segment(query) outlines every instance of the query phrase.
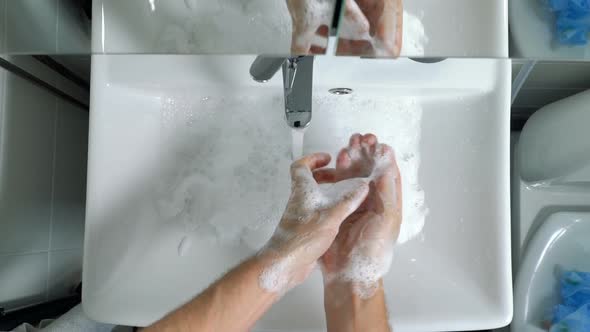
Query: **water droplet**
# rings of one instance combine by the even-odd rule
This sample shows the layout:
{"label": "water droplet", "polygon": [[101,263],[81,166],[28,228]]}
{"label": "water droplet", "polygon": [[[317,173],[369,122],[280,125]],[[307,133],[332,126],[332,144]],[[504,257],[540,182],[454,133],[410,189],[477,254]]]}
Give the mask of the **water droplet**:
{"label": "water droplet", "polygon": [[192,245],[192,240],[186,236],[184,236],[179,243],[178,248],[178,255],[181,257],[185,256],[188,252]]}

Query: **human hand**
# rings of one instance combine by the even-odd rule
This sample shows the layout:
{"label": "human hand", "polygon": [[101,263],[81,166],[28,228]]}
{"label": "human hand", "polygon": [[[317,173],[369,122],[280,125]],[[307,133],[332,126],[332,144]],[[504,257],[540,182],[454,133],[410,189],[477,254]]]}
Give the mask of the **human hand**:
{"label": "human hand", "polygon": [[403,18],[403,9],[402,0],[345,0],[345,10],[339,28],[339,37],[337,51],[337,55],[366,55],[386,57],[396,57],[400,55],[402,44]]}
{"label": "human hand", "polygon": [[393,150],[385,144],[379,144],[376,137],[371,134],[364,135],[356,134],[350,138],[349,146],[339,152],[335,169],[319,169],[314,172],[315,179],[320,183],[331,183],[356,178],[370,178],[370,189],[366,199],[359,208],[344,221],[335,240],[321,259],[325,283],[329,283],[335,281],[351,282],[357,295],[366,298],[372,296],[379,283],[382,276],[388,272],[393,254],[393,246],[399,234],[402,218],[401,178],[395,159]]}
{"label": "human hand", "polygon": [[259,283],[262,288],[268,291],[282,293],[304,281],[313,269],[318,259],[323,255],[333,242],[338,232],[341,223],[357,209],[365,199],[369,191],[369,187],[366,179],[345,179],[336,183],[320,186],[313,177],[313,171],[327,165],[331,159],[329,154],[321,153],[315,153],[304,157],[294,162],[291,167],[292,188],[290,197],[284,214],[272,237],[266,245],[260,252],[258,256],[266,266],[259,278]]}
{"label": "human hand", "polygon": [[335,1],[319,0],[287,0],[287,5],[292,21],[292,29],[291,52],[292,55],[324,54],[327,46],[327,39],[335,7]]}

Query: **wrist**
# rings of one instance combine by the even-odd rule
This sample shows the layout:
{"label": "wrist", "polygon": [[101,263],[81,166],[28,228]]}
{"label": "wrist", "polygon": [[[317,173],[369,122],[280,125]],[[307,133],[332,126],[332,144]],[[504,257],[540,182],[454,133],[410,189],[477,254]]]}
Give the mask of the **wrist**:
{"label": "wrist", "polygon": [[370,297],[365,297],[359,294],[359,283],[355,282],[338,280],[325,285],[324,290],[324,307],[327,319],[328,331],[390,331],[385,303],[385,297],[381,278],[376,284],[375,290]]}
{"label": "wrist", "polygon": [[382,279],[369,283],[368,283],[336,279],[328,282],[324,282],[325,305],[338,306],[345,304],[359,304],[363,301],[369,300],[376,295],[383,293],[383,283]]}
{"label": "wrist", "polygon": [[289,290],[301,283],[306,278],[301,276],[305,269],[296,265],[292,256],[288,255],[284,255],[273,250],[266,250],[261,252],[253,258],[259,266],[260,271],[258,279],[258,284],[261,289],[266,292],[275,294],[280,297]]}

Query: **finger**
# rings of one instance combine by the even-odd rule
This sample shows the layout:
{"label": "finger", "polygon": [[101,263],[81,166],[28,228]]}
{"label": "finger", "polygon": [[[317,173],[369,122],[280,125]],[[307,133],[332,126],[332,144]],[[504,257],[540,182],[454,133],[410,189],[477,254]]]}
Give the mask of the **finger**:
{"label": "finger", "polygon": [[324,168],[320,169],[317,169],[313,171],[313,176],[317,183],[333,183],[338,181],[338,177],[337,170],[333,168]]}
{"label": "finger", "polygon": [[368,35],[370,27],[370,23],[358,5],[355,0],[347,0],[345,4],[345,9],[344,18],[340,27],[339,34],[342,38],[351,39],[363,39],[364,36]]}
{"label": "finger", "polygon": [[397,210],[399,211],[400,217],[401,217],[403,209],[403,199],[402,182],[401,173],[398,166],[394,158],[394,174],[395,178],[394,182],[395,182],[396,204]]}
{"label": "finger", "polygon": [[377,142],[377,138],[375,135],[368,133],[370,134],[366,134],[361,137],[361,144],[368,158],[369,157],[373,157],[375,150]]}
{"label": "finger", "polygon": [[352,135],[349,140],[349,146],[353,148],[357,148],[361,146],[360,145],[362,135],[358,133],[356,133]]}
{"label": "finger", "polygon": [[309,50],[309,54],[317,54],[322,55],[326,53],[326,49],[328,42],[329,33],[329,29],[327,25],[320,25],[317,29],[311,41],[311,45]]}
{"label": "finger", "polygon": [[293,180],[297,180],[302,177],[310,178],[313,179],[312,171],[318,168],[324,167],[330,163],[331,157],[328,153],[313,153],[305,156],[292,163],[291,168],[291,176]]}
{"label": "finger", "polygon": [[322,37],[327,38],[329,37],[329,27],[326,25],[320,25],[316,31],[316,35],[318,35]]}
{"label": "finger", "polygon": [[375,36],[376,40],[379,41],[383,48],[386,56],[398,57],[401,51],[402,44],[403,20],[403,8],[401,0],[386,0],[381,16],[376,23]]}
{"label": "finger", "polygon": [[367,144],[371,145],[375,145],[378,141],[377,137],[373,134],[371,133],[369,133],[362,136],[361,141],[366,143]]}
{"label": "finger", "polygon": [[349,216],[358,209],[369,193],[369,186],[366,181],[359,179],[352,179],[344,181],[354,181],[358,184],[351,191],[344,195],[343,199],[336,203],[329,211],[329,220],[331,220],[339,225]]}
{"label": "finger", "polygon": [[393,150],[388,146],[384,144],[380,144],[377,148],[378,149],[377,153],[384,155],[389,155],[391,161],[382,172],[382,176],[377,179],[376,188],[384,204],[384,211],[387,215],[392,216],[399,214],[401,215],[402,207],[402,188],[401,175],[395,157]]}
{"label": "finger", "polygon": [[309,51],[309,54],[324,55],[326,52],[326,48],[320,46],[312,45]]}
{"label": "finger", "polygon": [[341,149],[337,157],[336,164],[336,168],[339,169],[346,169],[350,167],[351,165],[351,159],[346,148],[342,148],[344,149]]}
{"label": "finger", "polygon": [[365,40],[352,40],[340,38],[339,37],[337,46],[336,55],[342,56],[353,55],[373,55],[373,49],[372,45],[369,41]]}

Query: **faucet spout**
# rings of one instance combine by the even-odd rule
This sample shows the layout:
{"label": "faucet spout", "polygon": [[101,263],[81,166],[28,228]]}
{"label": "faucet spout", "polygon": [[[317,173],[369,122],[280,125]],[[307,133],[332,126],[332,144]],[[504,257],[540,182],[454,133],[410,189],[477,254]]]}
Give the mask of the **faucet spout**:
{"label": "faucet spout", "polygon": [[311,121],[312,111],[312,94],[313,72],[313,56],[302,56],[285,58],[279,57],[258,56],[251,65],[250,69],[250,73],[253,79],[258,82],[266,82],[270,80],[278,70],[282,66],[283,80],[283,85],[286,121],[289,127],[299,129],[307,127]]}
{"label": "faucet spout", "polygon": [[250,74],[253,79],[258,82],[264,83],[270,80],[281,67],[284,62],[285,62],[285,58],[281,57],[257,56],[256,58],[250,67]]}

